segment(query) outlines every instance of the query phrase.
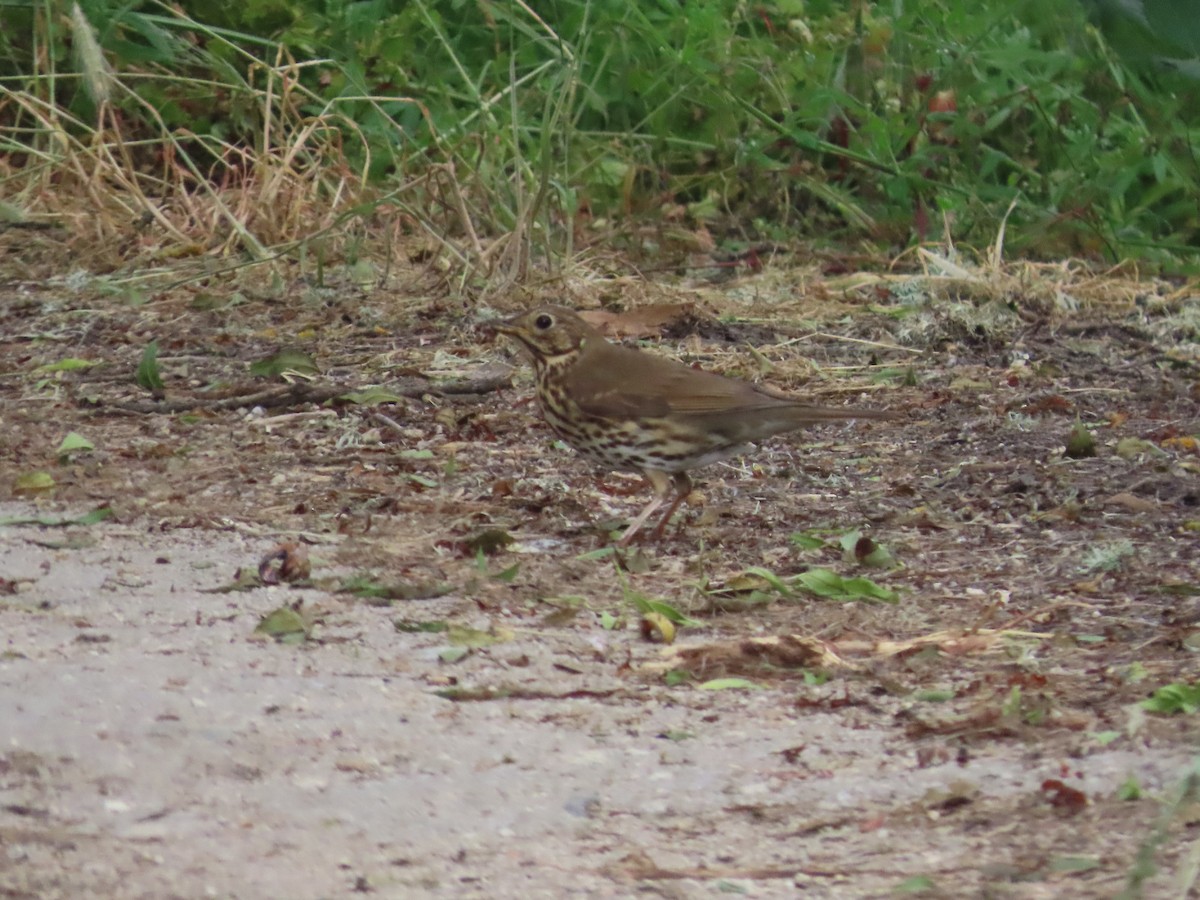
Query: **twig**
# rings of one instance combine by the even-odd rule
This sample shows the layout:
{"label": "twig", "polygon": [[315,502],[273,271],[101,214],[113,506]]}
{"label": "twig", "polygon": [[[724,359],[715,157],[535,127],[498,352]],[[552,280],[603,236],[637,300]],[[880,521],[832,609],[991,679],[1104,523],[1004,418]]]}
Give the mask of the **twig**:
{"label": "twig", "polygon": [[916,355],[923,355],[924,351],[920,349],[905,347],[893,344],[865,339],[827,333],[818,331],[796,337],[783,342],[775,346],[783,347],[802,342],[812,338],[822,338],[842,342],[861,344],[888,350],[908,353]]}
{"label": "twig", "polygon": [[[101,408],[114,409],[143,414],[170,414],[198,409],[223,410],[245,407],[260,407],[271,409],[303,403],[319,404],[339,399],[354,389],[345,385],[318,384],[299,382],[291,385],[275,386],[265,390],[214,399],[195,397],[188,399],[153,401],[130,401],[113,403]],[[430,394],[453,395],[486,394],[511,386],[511,373],[435,384],[423,379],[411,378],[385,389],[399,396],[417,398]]]}
{"label": "twig", "polygon": [[397,433],[399,435],[404,436],[404,430],[400,424],[390,417],[378,411],[374,411],[371,415],[372,419]]}

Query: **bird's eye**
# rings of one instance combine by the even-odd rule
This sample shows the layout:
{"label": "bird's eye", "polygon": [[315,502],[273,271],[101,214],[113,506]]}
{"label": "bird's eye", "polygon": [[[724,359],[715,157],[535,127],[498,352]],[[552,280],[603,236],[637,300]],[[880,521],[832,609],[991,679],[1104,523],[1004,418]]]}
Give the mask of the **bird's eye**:
{"label": "bird's eye", "polygon": [[535,327],[540,330],[546,330],[550,328],[553,323],[553,320],[551,316],[547,314],[543,314],[538,316],[535,322]]}

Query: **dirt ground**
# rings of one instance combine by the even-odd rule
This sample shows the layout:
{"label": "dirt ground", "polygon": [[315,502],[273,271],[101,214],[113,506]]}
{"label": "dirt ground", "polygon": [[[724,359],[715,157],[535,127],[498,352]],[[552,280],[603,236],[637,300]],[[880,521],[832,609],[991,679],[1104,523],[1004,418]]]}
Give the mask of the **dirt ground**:
{"label": "dirt ground", "polygon": [[[615,555],[610,536],[648,497],[636,477],[595,471],[540,425],[528,368],[512,346],[490,339],[487,318],[531,303],[515,296],[489,311],[351,284],[199,282],[150,295],[63,283],[0,283],[0,897],[391,897],[1090,897],[1188,897],[1200,865],[1195,716],[1152,713],[1140,704],[1159,688],[1200,676],[1200,301],[1165,284],[976,283],[916,275],[828,279],[782,266],[721,283],[557,285],[557,300],[626,312],[611,323],[655,352],[832,403],[897,410],[898,420],[826,426],[772,440],[740,460],[697,472],[698,489],[661,541]],[[672,646],[645,639],[640,608],[649,599],[687,616]],[[283,347],[304,351],[320,370],[282,379],[248,370]],[[164,389],[151,393],[134,379],[146,344],[156,339]],[[814,569],[841,574],[845,597],[815,596],[796,580]],[[286,634],[256,631],[266,615],[299,614]],[[1077,423],[1094,437],[1094,455],[1066,448]],[[300,570],[293,583],[272,584],[281,556]]]}

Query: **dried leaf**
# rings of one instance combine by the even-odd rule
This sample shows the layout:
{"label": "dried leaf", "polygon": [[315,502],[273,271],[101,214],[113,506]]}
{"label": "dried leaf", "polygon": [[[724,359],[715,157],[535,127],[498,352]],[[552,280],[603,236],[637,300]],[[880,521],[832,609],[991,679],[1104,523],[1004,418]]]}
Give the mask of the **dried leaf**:
{"label": "dried leaf", "polygon": [[654,612],[649,612],[642,616],[640,623],[640,632],[644,640],[657,643],[670,644],[674,643],[676,632],[675,626],[667,616]]}
{"label": "dried leaf", "polygon": [[15,480],[13,490],[14,494],[21,496],[28,496],[47,492],[53,489],[56,485],[55,479],[46,471],[35,471],[19,475]]}
{"label": "dried leaf", "polygon": [[600,310],[585,311],[580,313],[581,317],[613,338],[642,338],[660,335],[664,329],[690,315],[694,305],[687,303],[677,304],[654,304],[616,313]]}

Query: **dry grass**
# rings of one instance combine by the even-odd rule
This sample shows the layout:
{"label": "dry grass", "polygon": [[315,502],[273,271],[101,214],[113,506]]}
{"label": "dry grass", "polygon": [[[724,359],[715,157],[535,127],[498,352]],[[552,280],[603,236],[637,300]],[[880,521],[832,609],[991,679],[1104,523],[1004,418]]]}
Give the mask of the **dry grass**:
{"label": "dry grass", "polygon": [[[602,250],[611,222],[595,233],[557,208],[547,186],[568,179],[524,156],[516,127],[485,148],[465,133],[440,134],[422,109],[436,152],[395,151],[392,186],[369,182],[371,145],[355,121],[305,86],[306,70],[329,61],[298,63],[277,49],[270,65],[179,11],[164,9],[182,33],[201,36],[232,59],[211,62],[224,81],[198,81],[154,67],[113,72],[78,6],[70,17],[76,73],[45,70],[0,84],[0,184],[0,244],[9,244],[10,277],[40,281],[77,272],[158,287],[265,264],[275,282],[361,259],[382,260],[375,286],[386,287],[389,276],[411,282],[414,268],[424,271],[421,288],[511,310],[545,300],[622,309],[652,302],[662,295],[629,258]],[[993,245],[976,251],[948,245],[916,248],[894,260],[890,271],[863,273],[857,265],[837,266],[856,274],[828,277],[828,266],[767,265],[745,290],[716,283],[732,270],[713,260],[714,241],[702,224],[691,231],[676,222],[663,267],[683,270],[679,287],[692,294],[699,308],[764,322],[826,318],[840,304],[854,309],[875,294],[904,300],[907,334],[917,337],[938,333],[1003,336],[1039,317],[1104,304],[1130,309],[1140,302],[1170,308],[1189,293],[1188,287],[1142,280],[1128,265],[1101,273],[1072,261],[1050,264],[1003,261],[1005,222],[1000,222]],[[240,139],[173,129],[142,95],[174,85],[203,90],[244,115]],[[551,159],[575,98],[569,68],[558,103],[544,111],[542,159]],[[76,87],[89,95],[96,111],[91,122],[72,114],[60,101]],[[516,97],[524,82],[515,75],[507,91],[480,100],[483,110],[511,103],[513,120],[519,119]],[[342,100],[371,104],[383,116],[385,102],[420,104],[410,98],[359,96]],[[406,138],[396,123],[397,145]]]}
{"label": "dry grass", "polygon": [[[656,302],[667,296],[628,256],[604,250],[605,236],[556,212],[546,187],[564,174],[541,169],[523,155],[517,133],[495,135],[505,152],[483,148],[460,132],[441,136],[425,113],[435,154],[394,155],[394,184],[370,183],[371,145],[354,121],[304,85],[305,69],[328,61],[299,64],[278,50],[271,65],[172,9],[177,25],[229,50],[239,65],[220,64],[225,82],[191,82],[247,114],[249,141],[172,129],[142,94],[185,78],[159,69],[113,72],[78,7],[71,17],[77,75],[48,70],[0,84],[0,189],[0,247],[8,245],[9,277],[27,281],[74,277],[76,287],[90,277],[164,289],[259,267],[278,293],[280,285],[358,260],[375,261],[354,279],[382,290],[399,283],[425,294],[469,297],[479,305],[511,310],[546,301],[624,309]],[[715,260],[715,242],[702,224],[691,231],[675,222],[658,268],[681,271],[670,290],[692,297],[698,311],[759,323],[819,321],[839,308],[858,309],[876,297],[905,321],[897,333],[904,344],[923,344],[935,334],[1000,342],[1034,323],[1098,305],[1187,317],[1190,286],[1143,280],[1131,265],[1100,272],[1071,260],[1048,264],[1004,260],[1005,221],[999,224],[992,246],[976,250],[950,244],[918,247],[893,260],[889,271],[864,272],[855,262],[797,266],[794,260],[755,259],[755,278],[738,285],[739,263]],[[95,121],[84,121],[59,102],[74,82],[95,102]],[[546,110],[544,133],[554,140],[556,122],[569,118],[572,91],[567,83],[558,105]],[[481,100],[486,108],[513,101],[521,83],[515,76],[509,91]],[[383,115],[383,101],[420,104],[410,98],[344,97],[373,105]],[[129,109],[139,111],[141,126],[130,126]],[[854,274],[828,276],[831,268]]]}
{"label": "dry grass", "polygon": [[[571,258],[570,237],[554,238],[548,217],[550,173],[523,156],[517,127],[484,146],[459,124],[454,134],[440,134],[420,102],[405,97],[343,96],[328,102],[305,85],[311,69],[332,66],[328,59],[297,63],[278,47],[270,64],[176,9],[161,7],[174,28],[193,42],[177,61],[180,71],[189,68],[188,53],[201,57],[202,79],[152,66],[113,71],[90,24],[77,5],[69,19],[76,70],[68,74],[48,68],[0,83],[0,161],[0,212],[23,243],[17,277],[40,280],[60,273],[64,254],[75,269],[94,274],[164,270],[168,282],[291,257],[317,266],[365,257],[392,260],[398,237],[422,236],[427,248],[421,253],[449,291],[493,298],[530,278],[535,268],[554,268],[553,244]],[[217,116],[229,118],[230,139],[171,126],[145,95],[210,98]],[[373,161],[370,141],[342,104],[372,107],[378,120],[396,127],[392,159]],[[384,104],[413,105],[420,108],[433,150],[415,145]],[[69,111],[63,101],[79,90],[88,95],[96,112],[88,121]],[[573,92],[566,90],[541,124],[551,134],[563,118]],[[508,90],[481,100],[482,109],[513,102],[523,80],[515,76]],[[367,174],[390,171],[392,184]]]}
{"label": "dry grass", "polygon": [[[79,267],[94,272],[157,266],[179,258],[203,255],[221,259],[234,255],[261,261],[335,227],[350,207],[364,199],[364,175],[351,170],[342,147],[347,123],[332,116],[306,116],[294,64],[286,63],[251,74],[262,86],[245,85],[253,95],[260,140],[255,148],[168,128],[149,105],[144,108],[159,125],[158,134],[131,135],[113,106],[102,102],[95,124],[82,122],[35,92],[0,89],[0,119],[13,123],[0,129],[0,140],[28,148],[0,159],[0,187],[5,202],[19,210],[23,224],[44,227],[43,238],[68,249]],[[136,100],[131,82],[113,81],[114,89]]]}

